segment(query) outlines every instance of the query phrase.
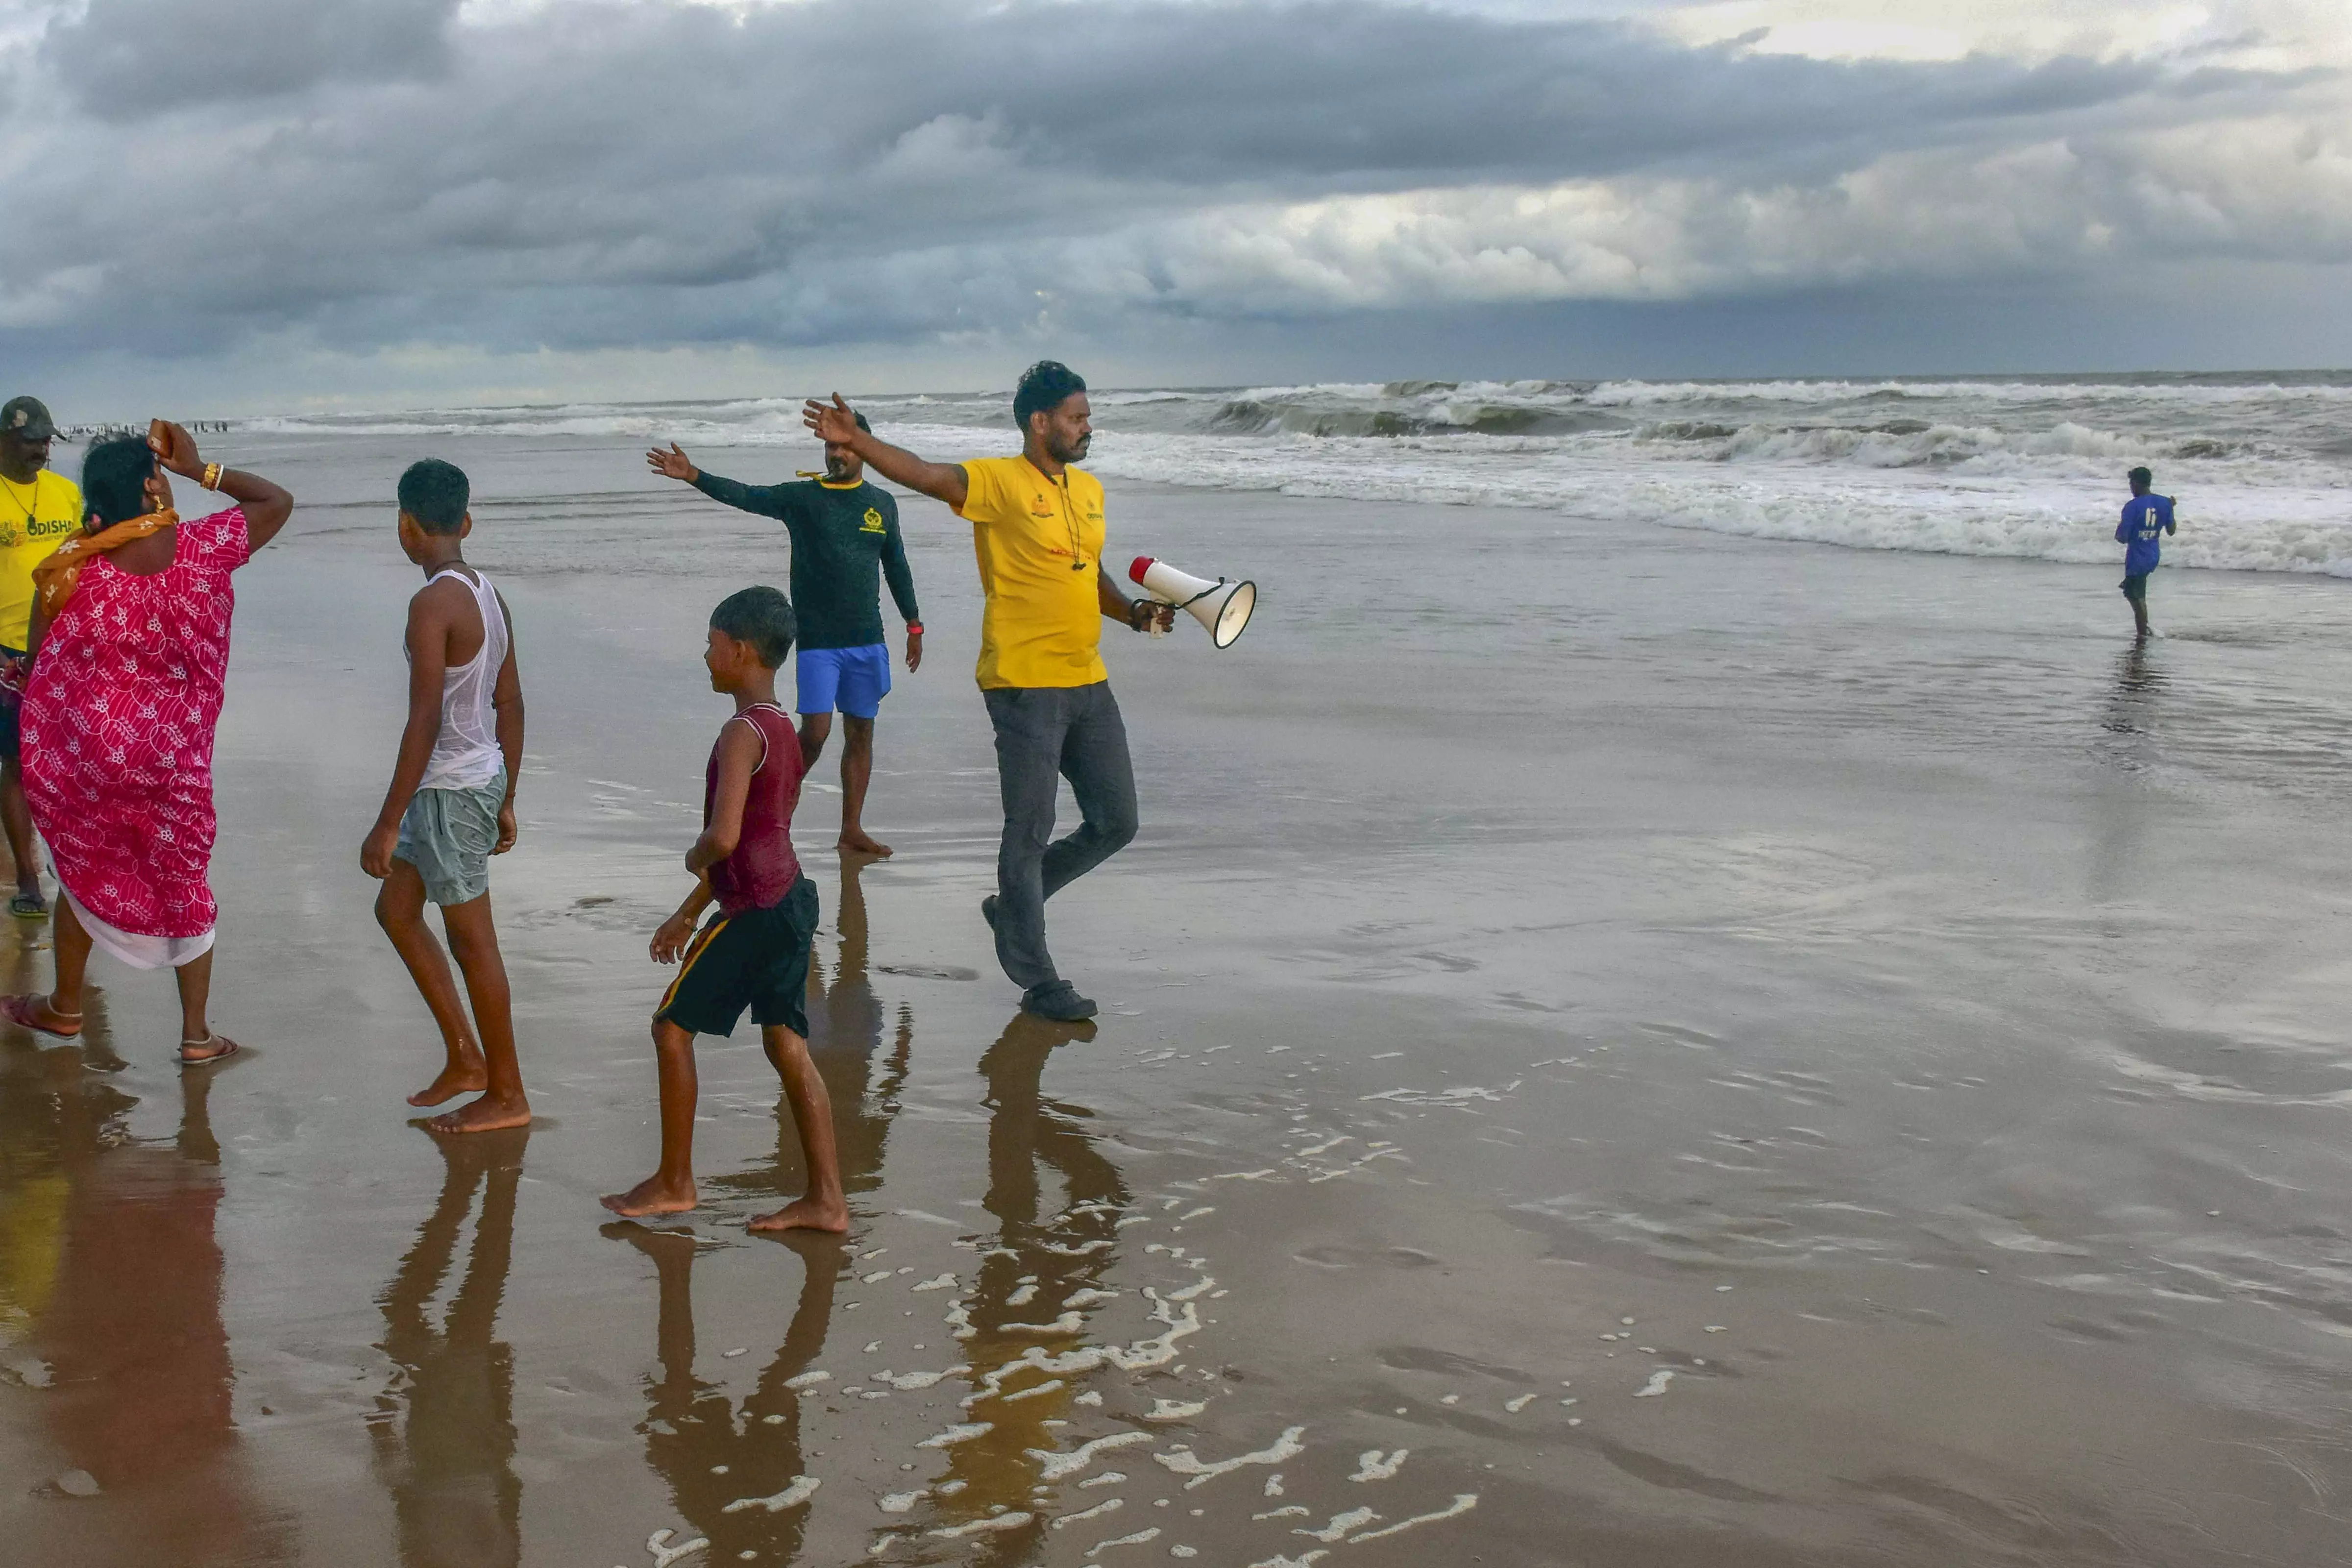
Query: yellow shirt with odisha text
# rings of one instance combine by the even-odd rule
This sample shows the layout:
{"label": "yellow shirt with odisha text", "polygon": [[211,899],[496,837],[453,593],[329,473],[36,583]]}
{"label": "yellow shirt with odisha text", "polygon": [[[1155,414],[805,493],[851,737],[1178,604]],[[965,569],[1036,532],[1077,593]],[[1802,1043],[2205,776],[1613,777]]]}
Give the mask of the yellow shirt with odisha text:
{"label": "yellow shirt with odisha text", "polygon": [[1049,479],[1023,456],[966,461],[967,499],[959,514],[973,524],[975,555],[985,599],[978,680],[982,689],[1079,687],[1107,680],[1098,647],[1102,617],[1097,576],[1106,536],[1103,488],[1092,475],[1066,467],[1062,481]]}
{"label": "yellow shirt with odisha text", "polygon": [[26,643],[34,595],[33,570],[83,527],[83,499],[78,486],[62,476],[44,468],[30,486],[0,478],[0,647],[22,651]]}

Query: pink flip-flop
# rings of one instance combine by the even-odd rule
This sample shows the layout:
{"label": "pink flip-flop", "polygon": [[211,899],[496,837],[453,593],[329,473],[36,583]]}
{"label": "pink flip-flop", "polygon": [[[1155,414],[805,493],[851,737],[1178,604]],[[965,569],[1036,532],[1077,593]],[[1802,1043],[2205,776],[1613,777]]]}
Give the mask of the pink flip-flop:
{"label": "pink flip-flop", "polygon": [[47,998],[29,994],[0,997],[0,1018],[30,1031],[68,1040],[79,1038],[82,1030],[78,1021],[70,1030],[36,1022],[35,1010]]}

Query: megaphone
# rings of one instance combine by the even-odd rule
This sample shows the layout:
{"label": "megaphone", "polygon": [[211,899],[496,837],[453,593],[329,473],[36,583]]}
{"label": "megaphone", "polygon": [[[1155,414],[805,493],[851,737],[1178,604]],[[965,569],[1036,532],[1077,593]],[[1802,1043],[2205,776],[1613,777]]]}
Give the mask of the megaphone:
{"label": "megaphone", "polygon": [[1130,565],[1129,577],[1159,601],[1191,613],[1209,632],[1216,648],[1230,647],[1244,631],[1255,608],[1255,584],[1247,581],[1233,582],[1223,578],[1211,582],[1192,575],[1151,557],[1139,555]]}

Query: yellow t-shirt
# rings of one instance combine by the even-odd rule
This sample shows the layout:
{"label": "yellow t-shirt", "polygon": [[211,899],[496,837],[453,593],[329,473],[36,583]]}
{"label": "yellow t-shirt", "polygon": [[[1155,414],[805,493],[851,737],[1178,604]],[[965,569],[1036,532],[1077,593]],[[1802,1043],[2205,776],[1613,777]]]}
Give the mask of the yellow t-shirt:
{"label": "yellow t-shirt", "polygon": [[21,650],[26,645],[34,595],[33,570],[83,527],[83,499],[77,484],[45,468],[30,486],[0,478],[0,646]]}
{"label": "yellow t-shirt", "polygon": [[973,523],[975,552],[985,601],[978,679],[981,688],[1075,688],[1108,679],[1098,646],[1102,616],[1096,577],[1106,536],[1103,488],[1092,475],[1066,468],[1064,482],[1050,479],[1023,456],[966,461],[967,500],[958,514]]}

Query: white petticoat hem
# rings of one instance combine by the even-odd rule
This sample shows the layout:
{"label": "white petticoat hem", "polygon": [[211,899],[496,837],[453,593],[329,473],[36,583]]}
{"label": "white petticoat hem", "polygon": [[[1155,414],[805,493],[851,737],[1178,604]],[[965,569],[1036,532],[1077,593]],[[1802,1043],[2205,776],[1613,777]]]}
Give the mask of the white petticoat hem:
{"label": "white petticoat hem", "polygon": [[211,929],[194,937],[167,937],[123,931],[97,917],[60,882],[60,892],[71,905],[75,915],[96,945],[125,963],[142,970],[180,967],[211,951],[216,932]]}

